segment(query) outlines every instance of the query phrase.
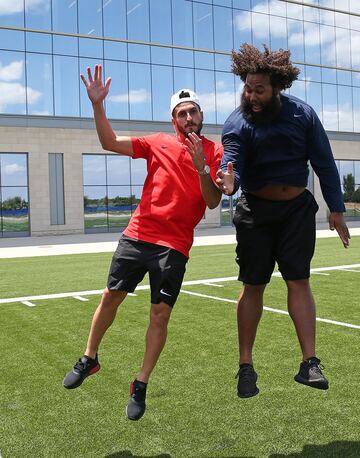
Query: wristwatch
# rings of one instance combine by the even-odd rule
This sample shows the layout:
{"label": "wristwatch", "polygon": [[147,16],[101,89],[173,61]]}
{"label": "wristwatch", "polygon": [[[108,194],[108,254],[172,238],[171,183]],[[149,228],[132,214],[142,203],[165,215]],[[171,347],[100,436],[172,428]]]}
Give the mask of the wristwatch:
{"label": "wristwatch", "polygon": [[206,164],[203,169],[204,170],[198,171],[198,174],[202,176],[210,174],[210,169],[209,165]]}

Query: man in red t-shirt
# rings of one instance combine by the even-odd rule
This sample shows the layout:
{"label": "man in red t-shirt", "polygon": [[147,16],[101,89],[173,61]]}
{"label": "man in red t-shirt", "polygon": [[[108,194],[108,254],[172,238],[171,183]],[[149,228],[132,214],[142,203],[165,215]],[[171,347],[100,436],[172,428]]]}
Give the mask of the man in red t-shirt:
{"label": "man in red t-shirt", "polygon": [[222,146],[211,141],[200,135],[202,127],[203,117],[198,98],[194,92],[188,89],[183,89],[172,96],[170,105],[175,136],[161,133],[142,137],[116,136],[106,117],[103,102],[109,91],[111,77],[103,85],[101,65],[96,65],[93,78],[90,68],[87,69],[88,79],[81,77],[93,106],[97,132],[103,148],[135,159],[145,158],[148,172],[144,185],[141,200],[122,235],[112,261],[107,284],[100,303],[94,314],[85,353],[65,377],[64,387],[70,389],[79,387],[86,377],[100,370],[97,353],[102,338],[115,318],[118,307],[129,293],[133,292],[146,273],[149,273],[151,296],[150,321],[146,336],[146,346],[142,368],[130,388],[130,397],[126,410],[127,417],[132,420],[139,420],[144,414],[147,383],[166,341],[168,321],[180,290],[190,249],[192,245],[194,229],[202,217],[206,207],[215,208],[220,203],[221,193],[214,183],[222,154]]}

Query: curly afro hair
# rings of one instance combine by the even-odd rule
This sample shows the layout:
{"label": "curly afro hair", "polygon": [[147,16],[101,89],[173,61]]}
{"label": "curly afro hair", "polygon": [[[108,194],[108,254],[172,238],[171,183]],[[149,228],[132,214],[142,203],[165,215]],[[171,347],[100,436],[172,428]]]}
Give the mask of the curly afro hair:
{"label": "curly afro hair", "polygon": [[268,47],[264,44],[264,52],[259,51],[256,47],[247,43],[243,43],[238,52],[232,51],[232,72],[240,77],[242,81],[245,81],[248,74],[261,73],[269,74],[272,85],[282,90],[291,87],[293,81],[297,79],[300,72],[299,68],[293,66],[290,60],[290,51],[281,49],[277,51],[270,51]]}

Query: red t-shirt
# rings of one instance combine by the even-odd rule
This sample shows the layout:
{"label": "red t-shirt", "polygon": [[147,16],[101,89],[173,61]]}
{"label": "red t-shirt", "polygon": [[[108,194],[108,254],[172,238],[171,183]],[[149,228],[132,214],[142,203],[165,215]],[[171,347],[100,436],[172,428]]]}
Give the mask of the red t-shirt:
{"label": "red t-shirt", "polygon": [[[203,216],[206,206],[200,187],[199,175],[193,165],[192,160],[183,143],[175,136],[160,133],[152,135],[131,138],[134,152],[133,159],[142,158],[147,159],[147,177],[144,184],[141,200],[124,232],[128,236],[135,239],[173,248],[187,256],[192,245],[194,229]],[[206,160],[206,164],[210,166],[212,179],[215,180],[216,173],[219,167],[223,149],[221,145],[201,137]]]}

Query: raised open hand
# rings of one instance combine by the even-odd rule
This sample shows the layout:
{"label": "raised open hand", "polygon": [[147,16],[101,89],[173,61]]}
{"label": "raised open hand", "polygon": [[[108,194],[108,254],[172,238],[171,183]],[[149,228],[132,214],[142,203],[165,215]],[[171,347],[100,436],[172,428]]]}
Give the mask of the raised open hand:
{"label": "raised open hand", "polygon": [[102,103],[105,98],[108,94],[111,81],[111,77],[107,78],[104,86],[102,79],[102,65],[96,63],[94,71],[94,77],[93,77],[89,66],[87,69],[88,80],[82,73],[80,76],[86,88],[90,101],[94,104]]}

